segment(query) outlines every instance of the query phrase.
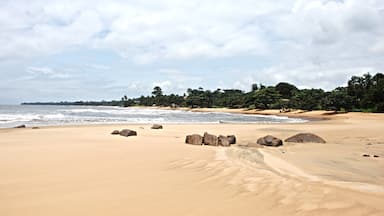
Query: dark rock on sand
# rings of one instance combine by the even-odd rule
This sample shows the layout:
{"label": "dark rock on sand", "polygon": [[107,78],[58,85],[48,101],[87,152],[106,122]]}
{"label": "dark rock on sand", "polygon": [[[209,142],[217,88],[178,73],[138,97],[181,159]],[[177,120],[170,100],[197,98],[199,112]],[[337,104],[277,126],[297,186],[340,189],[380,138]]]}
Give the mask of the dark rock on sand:
{"label": "dark rock on sand", "polygon": [[195,145],[202,145],[203,143],[203,137],[201,135],[195,134],[191,134],[193,135],[187,135],[185,141],[185,143]]}
{"label": "dark rock on sand", "polygon": [[361,156],[366,157],[370,157],[370,155],[368,154],[364,154]]}
{"label": "dark rock on sand", "polygon": [[374,158],[378,158],[380,156],[376,155],[373,155]]}
{"label": "dark rock on sand", "polygon": [[227,147],[230,146],[229,138],[226,136],[220,135],[218,138],[218,145]]}
{"label": "dark rock on sand", "polygon": [[14,128],[26,128],[26,125],[22,124],[22,125],[15,126]]}
{"label": "dark rock on sand", "polygon": [[151,128],[152,129],[163,129],[163,126],[159,124],[153,124]]}
{"label": "dark rock on sand", "polygon": [[203,142],[206,146],[207,145],[217,146],[218,144],[218,140],[217,136],[210,134],[206,132],[204,133]]}
{"label": "dark rock on sand", "polygon": [[326,143],[326,141],[322,138],[312,133],[300,133],[286,139],[285,138],[285,142],[305,143],[307,142],[316,143]]}
{"label": "dark rock on sand", "polygon": [[38,127],[32,127],[32,129],[41,129]]}
{"label": "dark rock on sand", "polygon": [[125,137],[132,136],[137,136],[137,132],[129,129],[124,129],[122,130],[118,133],[122,136],[127,136]]}
{"label": "dark rock on sand", "polygon": [[229,135],[227,136],[229,143],[230,144],[236,144],[236,139],[235,135]]}
{"label": "dark rock on sand", "polygon": [[259,138],[257,141],[257,144],[268,146],[272,146],[275,147],[283,145],[283,144],[282,140],[273,136],[269,135],[267,135],[267,136]]}
{"label": "dark rock on sand", "polygon": [[120,134],[119,130],[115,130],[110,133],[113,135],[119,135]]}

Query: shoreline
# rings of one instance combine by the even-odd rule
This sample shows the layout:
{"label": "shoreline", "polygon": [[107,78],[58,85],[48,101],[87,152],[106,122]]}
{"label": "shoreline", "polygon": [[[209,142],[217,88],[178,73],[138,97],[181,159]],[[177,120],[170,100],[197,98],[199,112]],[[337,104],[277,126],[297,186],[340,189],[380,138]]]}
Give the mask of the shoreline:
{"label": "shoreline", "polygon": [[[310,111],[296,110],[289,112],[280,112],[280,110],[269,109],[265,110],[251,109],[251,110],[239,108],[240,109],[218,108],[186,108],[184,107],[176,108],[152,106],[144,107],[146,106],[136,106],[131,108],[159,110],[176,110],[193,112],[212,113],[225,113],[251,115],[270,116],[293,118],[304,120],[304,122],[224,122],[159,122],[97,122],[91,123],[69,124],[45,125],[28,125],[28,123],[21,123],[18,125],[26,125],[26,128],[39,127],[39,128],[60,127],[72,127],[114,125],[116,126],[127,125],[148,125],[156,123],[172,125],[218,125],[223,124],[232,125],[261,125],[300,124],[304,124],[318,122],[324,122],[338,120],[347,120],[353,118],[360,118],[358,119],[367,118],[380,118],[384,116],[384,113],[370,113],[356,112],[336,113],[333,111],[326,111],[322,110]],[[13,127],[0,127],[0,130],[9,129],[13,129]],[[108,105],[103,107],[109,107]]]}
{"label": "shoreline", "polygon": [[321,110],[314,110],[310,111],[302,110],[294,110],[290,111],[282,112],[278,109],[254,109],[236,108],[230,109],[232,108],[200,108],[178,107],[174,108],[170,107],[150,106],[133,106],[127,108],[136,108],[162,110],[177,110],[195,112],[217,112],[239,114],[259,115],[270,116],[276,116],[297,118],[301,118],[311,120],[330,120],[342,117],[346,114],[367,115],[380,116],[384,115],[384,113],[375,113],[353,112],[340,112]]}

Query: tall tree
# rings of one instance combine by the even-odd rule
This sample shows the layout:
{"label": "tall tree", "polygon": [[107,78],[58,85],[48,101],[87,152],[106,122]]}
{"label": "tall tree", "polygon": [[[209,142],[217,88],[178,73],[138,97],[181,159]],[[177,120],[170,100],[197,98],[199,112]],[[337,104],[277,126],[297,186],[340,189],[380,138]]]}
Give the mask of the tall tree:
{"label": "tall tree", "polygon": [[255,84],[252,84],[251,91],[254,92],[252,91],[257,91],[258,90],[258,86],[255,82]]}
{"label": "tall tree", "polygon": [[284,82],[279,82],[275,87],[276,89],[284,99],[290,99],[295,93],[298,89],[297,87],[291,84]]}
{"label": "tall tree", "polygon": [[154,97],[159,97],[163,95],[163,93],[161,87],[157,86],[156,85],[153,89],[152,94]]}
{"label": "tall tree", "polygon": [[290,103],[293,109],[294,108],[308,110],[316,110],[321,109],[321,102],[322,100],[325,96],[325,92],[321,89],[302,89],[304,90],[297,91],[293,97]]}
{"label": "tall tree", "polygon": [[322,100],[322,108],[328,110],[333,110],[338,111],[342,110],[349,111],[353,108],[353,99],[349,94],[348,96],[348,91],[346,87],[339,87],[330,92],[326,93],[327,96]]}
{"label": "tall tree", "polygon": [[281,96],[276,90],[274,87],[265,87],[253,93],[252,98],[253,96],[253,101],[256,108],[265,109],[272,108],[274,104],[278,103],[281,98]]}

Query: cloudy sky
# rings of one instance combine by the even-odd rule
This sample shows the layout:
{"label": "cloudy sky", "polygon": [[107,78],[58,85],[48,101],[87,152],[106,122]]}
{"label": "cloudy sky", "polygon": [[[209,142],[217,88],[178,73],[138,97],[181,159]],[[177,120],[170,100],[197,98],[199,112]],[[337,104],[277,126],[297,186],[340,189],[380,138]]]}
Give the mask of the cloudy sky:
{"label": "cloudy sky", "polygon": [[176,0],[120,0],[108,1],[86,0],[69,1],[47,0],[0,0],[0,74],[2,79],[0,83],[0,104],[28,101],[45,101],[118,99],[125,94],[130,97],[149,94],[154,85],[160,85],[166,93],[184,93],[187,87],[196,88],[200,86],[206,89],[233,88],[249,90],[252,83],[275,84],[280,81],[290,82],[300,87],[312,87],[330,90],[339,85],[344,85],[350,76],[371,72],[384,72],[384,0],[223,0],[219,1],[209,0],[184,1]]}

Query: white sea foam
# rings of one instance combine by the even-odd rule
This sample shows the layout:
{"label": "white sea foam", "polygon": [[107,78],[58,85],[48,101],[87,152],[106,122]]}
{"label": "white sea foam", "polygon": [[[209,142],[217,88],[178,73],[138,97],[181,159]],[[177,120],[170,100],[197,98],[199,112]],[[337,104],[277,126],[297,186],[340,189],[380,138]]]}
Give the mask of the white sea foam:
{"label": "white sea foam", "polygon": [[104,109],[106,108],[100,109],[93,109],[87,108],[85,109],[60,109],[59,111],[66,113],[70,113],[74,114],[81,113],[98,113],[103,114],[124,115],[157,115],[173,113],[179,113],[183,111],[171,110],[160,110],[148,109],[128,108],[122,108]]}
{"label": "white sea foam", "polygon": [[62,114],[48,114],[44,115],[38,114],[30,114],[26,113],[28,114],[0,114],[0,122],[16,122],[20,121],[21,122],[25,122],[37,120],[41,120],[58,119],[62,119],[66,117]]}
{"label": "white sea foam", "polygon": [[188,123],[192,124],[219,123],[230,123],[234,124],[239,123],[299,123],[306,120],[285,117],[281,116],[274,116],[252,115],[214,112],[194,112],[178,110],[165,110],[153,109],[112,107],[88,106],[0,106],[0,127],[10,127],[19,124],[26,124],[30,126],[39,125],[52,125],[75,124],[121,123],[156,123],[154,122],[179,124]]}
{"label": "white sea foam", "polygon": [[38,116],[42,119],[61,119],[65,118],[65,115],[58,113],[60,114],[54,114],[40,115]]}
{"label": "white sea foam", "polygon": [[39,115],[29,114],[0,114],[0,122],[7,122],[24,121],[30,121],[34,119],[38,119],[39,117]]}

